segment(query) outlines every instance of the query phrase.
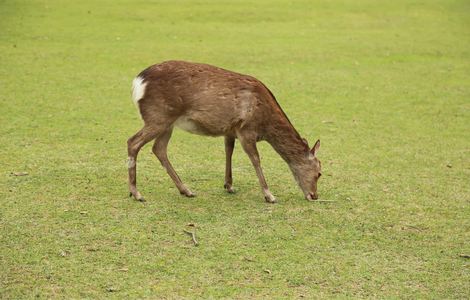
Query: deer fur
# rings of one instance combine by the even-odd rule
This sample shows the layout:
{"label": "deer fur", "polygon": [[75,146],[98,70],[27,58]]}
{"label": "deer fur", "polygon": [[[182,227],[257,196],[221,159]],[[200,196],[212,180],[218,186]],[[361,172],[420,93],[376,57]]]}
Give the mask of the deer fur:
{"label": "deer fur", "polygon": [[224,186],[228,193],[234,193],[233,187],[231,159],[236,138],[237,138],[254,166],[266,201],[275,203],[275,198],[269,190],[261,168],[259,156],[256,145],[257,141],[264,140],[271,144],[277,153],[286,161],[305,196],[309,200],[317,199],[317,181],[321,174],[321,164],[316,155],[320,145],[319,139],[310,150],[306,140],[301,137],[287,117],[268,88],[256,78],[209,65],[179,61],[168,61],[148,67],[133,80],[132,96],[144,122],[144,127],[128,140],[128,163],[130,195],[141,201],[145,200],[136,188],[136,163],[139,150],[148,142],[154,140],[153,151],[181,193],[191,198],[195,194],[182,182],[167,157],[167,146],[173,130],[175,126],[195,134],[210,136],[224,136],[226,157],[225,182]]}

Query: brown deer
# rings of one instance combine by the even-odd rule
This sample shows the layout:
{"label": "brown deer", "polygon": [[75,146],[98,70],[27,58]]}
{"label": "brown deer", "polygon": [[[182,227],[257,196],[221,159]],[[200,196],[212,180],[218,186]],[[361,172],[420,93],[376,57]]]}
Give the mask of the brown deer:
{"label": "brown deer", "polygon": [[224,186],[227,192],[233,193],[231,160],[236,137],[253,164],[267,202],[275,202],[276,200],[269,190],[260,165],[260,160],[256,145],[257,141],[266,140],[288,164],[307,200],[317,200],[317,182],[321,174],[321,164],[316,155],[320,145],[319,139],[310,150],[306,140],[302,138],[290,122],[271,92],[263,83],[253,77],[237,73],[210,65],[180,61],[168,61],[148,67],[133,80],[132,98],[139,110],[144,123],[144,127],[128,140],[128,163],[130,196],[140,201],[145,201],[136,186],[136,161],[139,150],[151,140],[155,140],[152,150],[174,182],[180,193],[188,197],[196,196],[185,186],[175,171],[167,157],[167,147],[174,126],[196,134],[211,136],[224,136],[226,157],[225,182]]}

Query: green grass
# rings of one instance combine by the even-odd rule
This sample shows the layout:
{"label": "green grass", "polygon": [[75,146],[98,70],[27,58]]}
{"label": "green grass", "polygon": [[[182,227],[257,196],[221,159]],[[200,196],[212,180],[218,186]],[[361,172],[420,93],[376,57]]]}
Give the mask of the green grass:
{"label": "green grass", "polygon": [[[464,0],[396,1],[134,1],[2,1],[0,8],[0,299],[44,298],[298,298],[468,298],[470,289],[470,261],[459,254],[470,254],[470,3]],[[208,63],[253,75],[269,86],[302,136],[312,141],[320,138],[323,176],[319,183],[320,198],[337,201],[317,204],[305,201],[286,165],[266,143],[259,144],[265,176],[279,204],[265,204],[253,168],[237,142],[234,157],[234,185],[238,192],[230,196],[223,191],[224,158],[223,139],[202,137],[175,130],[168,155],[186,184],[199,195],[193,199],[182,198],[147,145],[140,153],[138,167],[138,186],[148,201],[144,205],[127,198],[126,140],[142,126],[129,94],[132,78],[148,65],[169,59],[179,59]],[[188,223],[195,223],[200,246],[196,248],[183,231]],[[11,172],[28,172],[28,176],[13,176]]]}

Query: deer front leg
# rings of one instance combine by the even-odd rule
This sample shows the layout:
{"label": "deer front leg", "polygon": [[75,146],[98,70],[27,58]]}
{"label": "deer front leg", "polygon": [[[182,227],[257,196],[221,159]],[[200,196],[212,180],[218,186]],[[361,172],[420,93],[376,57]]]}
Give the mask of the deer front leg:
{"label": "deer front leg", "polygon": [[233,193],[235,192],[232,186],[233,181],[232,176],[232,155],[234,150],[235,138],[233,137],[225,136],[225,141],[224,139],[225,145],[226,160],[225,177],[225,182],[224,187],[228,193]]}
{"label": "deer front leg", "polygon": [[193,197],[196,195],[188,189],[183,183],[172,166],[167,156],[167,146],[172,133],[172,127],[158,137],[157,138],[152,149],[153,153],[157,156],[162,165],[166,170],[168,174],[173,181],[180,192],[182,194],[188,197]]}
{"label": "deer front leg", "polygon": [[275,203],[276,199],[269,190],[260,164],[260,160],[258,151],[256,145],[256,137],[253,135],[248,135],[238,134],[238,137],[242,146],[244,150],[247,154],[251,161],[256,171],[261,187],[263,191],[266,202]]}

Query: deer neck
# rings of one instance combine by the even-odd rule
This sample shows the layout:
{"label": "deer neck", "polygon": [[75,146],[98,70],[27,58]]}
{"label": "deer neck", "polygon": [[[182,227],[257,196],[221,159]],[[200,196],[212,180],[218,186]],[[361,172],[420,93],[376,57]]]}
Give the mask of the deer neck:
{"label": "deer neck", "polygon": [[287,119],[283,118],[279,118],[279,119],[271,123],[271,127],[267,136],[266,141],[271,144],[274,149],[286,162],[290,167],[294,164],[302,162],[308,147],[293,126]]}

